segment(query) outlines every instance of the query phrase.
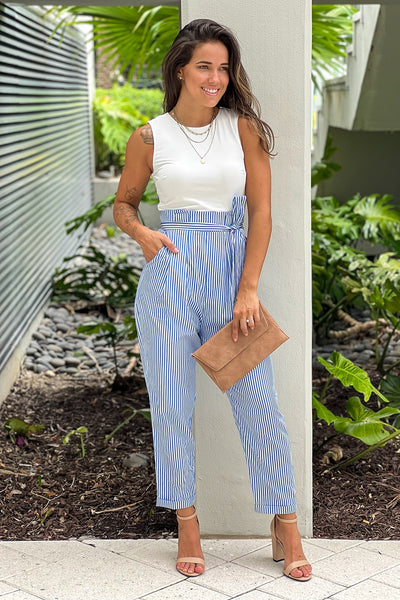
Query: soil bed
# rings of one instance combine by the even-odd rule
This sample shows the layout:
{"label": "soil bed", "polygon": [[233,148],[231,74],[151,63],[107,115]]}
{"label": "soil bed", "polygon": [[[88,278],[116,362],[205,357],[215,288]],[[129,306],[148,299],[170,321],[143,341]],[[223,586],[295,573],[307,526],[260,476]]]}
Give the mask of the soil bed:
{"label": "soil bed", "polygon": [[[334,461],[327,465],[323,458],[325,454],[337,446],[341,448],[344,460],[350,458],[367,448],[365,444],[354,438],[336,432],[332,427],[318,421],[314,426],[313,444],[314,448],[313,481],[314,537],[366,539],[364,540],[378,539],[387,540],[400,538],[400,442],[398,438],[369,453],[359,460],[343,469],[332,468]],[[326,397],[326,405],[335,415],[348,416],[345,409],[348,398],[356,394],[353,388],[345,388],[336,380],[330,384]],[[378,386],[380,377],[376,375],[373,363],[366,368],[374,385]],[[315,391],[320,392],[326,380],[325,375],[312,381]],[[380,410],[372,395],[367,406],[373,410]]]}
{"label": "soil bed", "polygon": [[[89,375],[83,378],[65,375],[49,378],[42,374],[35,374],[25,371],[18,379],[12,391],[0,410],[0,444],[3,449],[0,462],[0,538],[9,540],[62,539],[84,536],[108,538],[164,537],[175,533],[176,525],[173,511],[155,507],[155,482],[152,445],[151,424],[141,415],[137,415],[105,444],[104,438],[135,409],[148,407],[148,398],[143,378],[139,375],[129,378],[127,390],[112,392],[110,376]],[[18,417],[30,423],[45,425],[42,433],[30,436],[28,442],[21,447],[17,446],[3,429],[4,422],[11,417]],[[131,469],[123,464],[133,451],[149,456],[149,465]],[[62,443],[66,433],[81,426],[87,427],[89,433],[84,435],[85,457],[81,457],[80,435],[74,435],[66,446]]]}
{"label": "soil bed", "polygon": [[[104,439],[132,410],[148,407],[148,400],[144,382],[139,372],[128,380],[128,386],[126,390],[112,391],[110,375],[88,375],[85,379],[61,374],[51,379],[44,375],[23,371],[9,396],[0,409],[0,442],[2,450],[0,462],[0,539],[11,540],[69,539],[84,536],[103,538],[128,538],[176,536],[177,529],[174,511],[155,507],[155,482],[151,430],[151,425],[143,416],[137,415],[105,444]],[[347,436],[338,435],[327,443],[321,452],[314,455],[314,537],[372,539],[400,539],[400,443],[396,441],[367,455],[364,459],[341,471],[320,462],[324,453],[335,445],[341,446],[345,458],[351,457],[366,446]],[[4,421],[15,416],[31,423],[44,425],[44,432],[31,436],[22,446],[18,446],[3,429]],[[327,406],[337,414],[344,409],[348,397],[355,394],[338,383],[332,385],[327,397]],[[62,443],[66,433],[81,426],[87,427],[88,435],[84,434],[85,458],[81,456],[80,438],[75,434],[66,446]],[[135,468],[125,467],[127,456],[138,451],[150,458],[146,466]],[[314,428],[314,449],[336,432],[318,423]],[[317,390],[324,384],[317,374],[314,385]]]}

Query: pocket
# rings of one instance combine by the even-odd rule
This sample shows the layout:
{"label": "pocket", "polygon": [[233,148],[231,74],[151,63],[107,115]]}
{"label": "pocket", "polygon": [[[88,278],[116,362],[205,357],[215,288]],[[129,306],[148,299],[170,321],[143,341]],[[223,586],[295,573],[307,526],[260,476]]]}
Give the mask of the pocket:
{"label": "pocket", "polygon": [[149,298],[156,296],[159,297],[163,292],[169,268],[171,253],[167,247],[163,246],[152,259],[143,266],[137,290],[136,295],[142,296],[143,295]]}
{"label": "pocket", "polygon": [[154,263],[167,248],[164,244],[160,249],[150,261],[146,262],[143,268],[149,265]]}

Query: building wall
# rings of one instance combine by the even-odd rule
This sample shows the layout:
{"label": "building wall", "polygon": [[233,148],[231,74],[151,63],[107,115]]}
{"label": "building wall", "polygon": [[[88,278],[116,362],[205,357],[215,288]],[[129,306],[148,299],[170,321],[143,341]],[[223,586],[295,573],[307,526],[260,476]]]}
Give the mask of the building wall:
{"label": "building wall", "polygon": [[50,294],[52,274],[56,265],[60,265],[63,258],[74,251],[79,240],[76,235],[66,236],[64,223],[88,209],[91,204],[92,190],[91,122],[88,81],[86,45],[83,37],[76,31],[66,33],[60,45],[60,33],[49,39],[54,27],[49,21],[42,18],[43,9],[0,5],[0,155],[0,262],[1,268],[0,291],[0,401],[7,391],[7,384],[1,377],[12,354]]}
{"label": "building wall", "polygon": [[[277,351],[274,358],[276,381],[282,411],[287,423],[291,440],[295,468],[301,533],[312,535],[312,484],[311,355],[311,309],[310,204],[310,154],[311,142],[310,111],[311,0],[256,0],[241,2],[229,0],[181,0],[181,24],[200,17],[212,18],[229,26],[237,33],[242,45],[243,58],[256,94],[261,102],[263,116],[276,133],[278,157],[272,161],[273,234],[267,260],[260,282],[260,297],[290,337],[290,341]],[[268,526],[265,517],[252,513],[253,502],[243,454],[227,400],[205,376],[199,372],[195,428],[197,455],[197,507],[200,513],[202,533],[216,535],[268,535]],[[131,0],[95,0],[94,4],[117,5],[132,4]],[[66,0],[65,4],[85,4],[84,0]],[[156,5],[158,0],[141,0],[141,4]],[[163,3],[179,4],[174,0]],[[44,5],[47,0],[36,0]]]}
{"label": "building wall", "polygon": [[[259,288],[259,297],[290,337],[289,341],[276,351],[273,358],[280,405],[288,427],[294,461],[301,531],[310,536],[312,532],[312,489],[311,466],[312,462],[311,375],[311,276],[310,237],[310,151],[311,143],[310,112],[311,0],[254,0],[250,3],[233,3],[229,0],[182,0],[182,25],[195,18],[211,18],[228,26],[237,34],[242,48],[243,62],[251,80],[253,89],[261,104],[263,117],[275,132],[277,156],[271,161],[272,189],[273,233]],[[199,368],[198,376],[195,430],[197,453],[197,508],[199,512],[202,532],[206,534],[239,535],[267,535],[268,525],[265,516],[253,513],[253,500],[243,453],[228,401]]]}
{"label": "building wall", "polygon": [[400,173],[397,167],[400,163],[400,131],[357,131],[331,127],[328,134],[332,136],[332,142],[337,148],[330,160],[340,165],[341,169],[333,174],[331,178],[323,181],[317,186],[316,191],[317,196],[335,196],[340,202],[344,202],[359,192],[363,197],[376,193],[381,195],[388,194],[393,195],[393,202],[400,206]]}

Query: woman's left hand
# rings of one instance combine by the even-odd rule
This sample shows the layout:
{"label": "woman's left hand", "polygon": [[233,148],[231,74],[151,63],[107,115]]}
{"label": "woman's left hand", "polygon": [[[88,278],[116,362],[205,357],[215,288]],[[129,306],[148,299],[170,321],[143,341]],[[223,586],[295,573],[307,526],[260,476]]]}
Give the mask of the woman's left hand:
{"label": "woman's left hand", "polygon": [[232,337],[233,341],[236,342],[239,334],[239,328],[246,337],[248,334],[248,329],[253,329],[260,320],[259,305],[259,300],[256,292],[241,292],[239,291],[237,295],[233,312]]}

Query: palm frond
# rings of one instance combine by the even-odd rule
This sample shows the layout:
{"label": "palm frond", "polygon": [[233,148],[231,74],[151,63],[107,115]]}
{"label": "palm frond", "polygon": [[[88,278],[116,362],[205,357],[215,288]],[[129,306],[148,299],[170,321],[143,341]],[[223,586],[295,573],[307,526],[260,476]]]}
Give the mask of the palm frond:
{"label": "palm frond", "polygon": [[[179,10],[176,6],[159,6],[152,7],[138,6],[113,7],[87,6],[54,7],[47,12],[57,16],[58,23],[56,29],[83,22],[92,25],[96,50],[100,50],[113,69],[124,73],[129,68],[127,79],[131,79],[134,73],[139,77],[144,70],[153,71],[159,69],[165,54],[171,45],[179,29]],[[314,5],[312,9],[312,77],[315,85],[319,88],[321,80],[338,75],[343,69],[346,47],[350,43],[352,34],[352,16],[357,9],[347,5]]]}

